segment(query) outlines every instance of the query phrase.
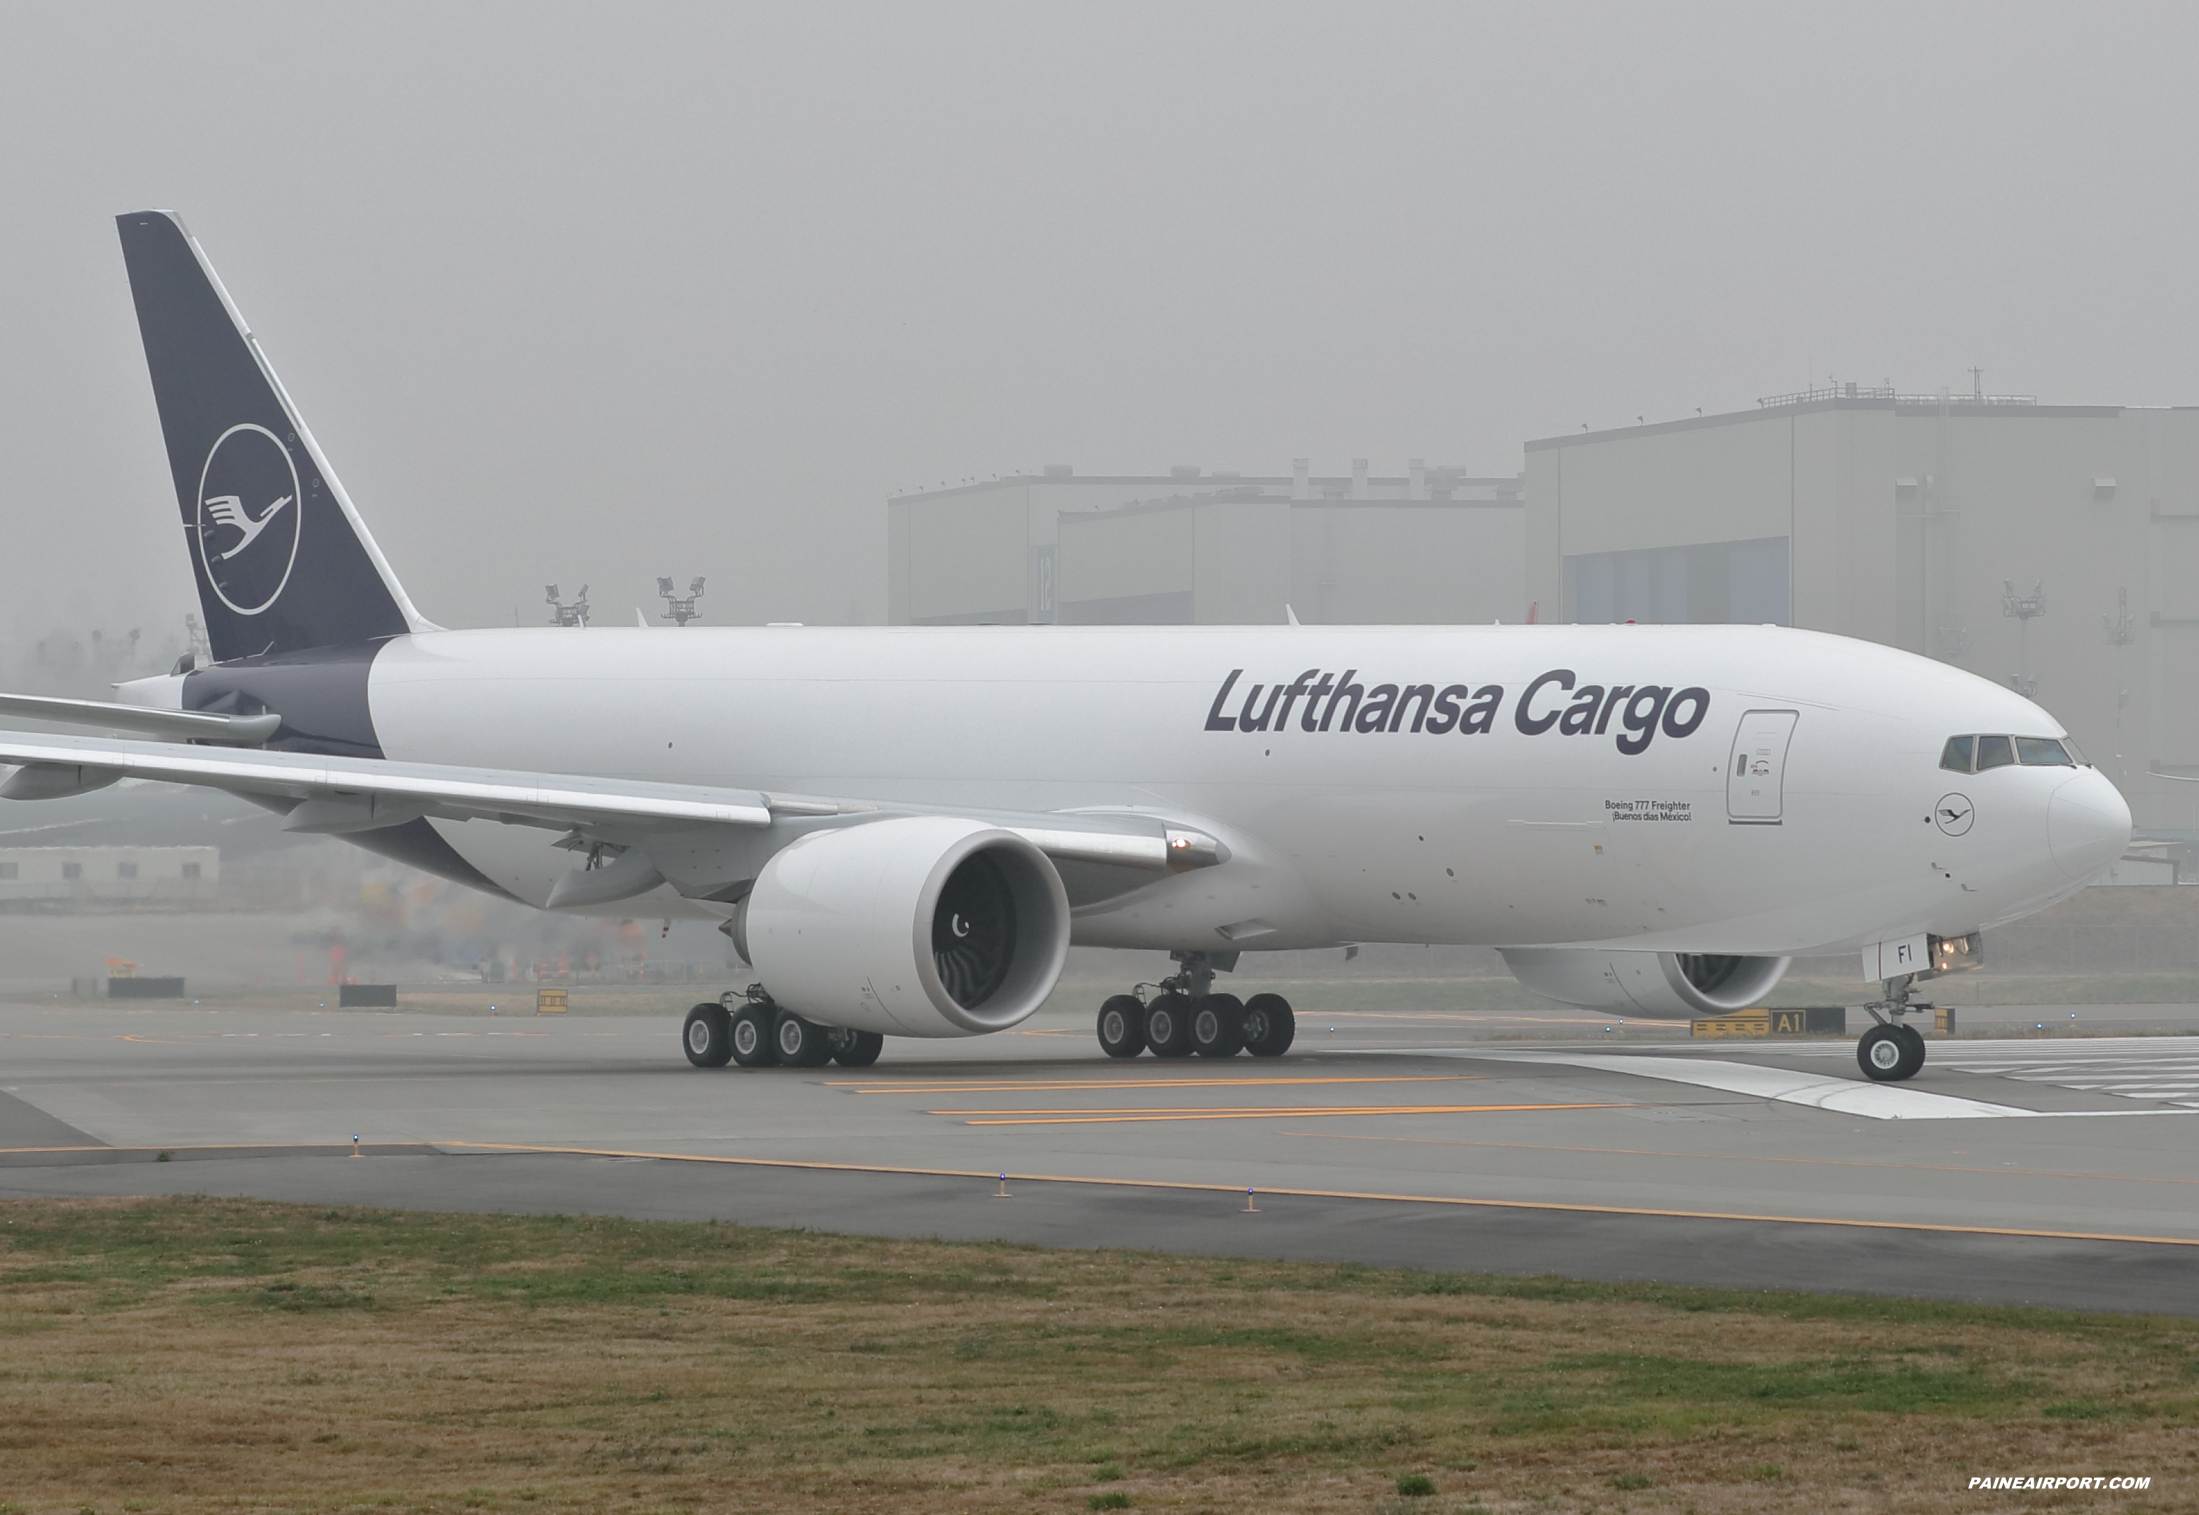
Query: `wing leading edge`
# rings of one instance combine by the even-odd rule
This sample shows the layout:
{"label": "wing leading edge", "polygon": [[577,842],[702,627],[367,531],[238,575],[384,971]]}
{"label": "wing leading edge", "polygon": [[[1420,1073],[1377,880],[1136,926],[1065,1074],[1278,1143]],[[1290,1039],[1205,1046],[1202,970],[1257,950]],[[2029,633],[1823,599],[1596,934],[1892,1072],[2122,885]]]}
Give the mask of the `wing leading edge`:
{"label": "wing leading edge", "polygon": [[[933,807],[883,805],[869,801],[767,793],[761,791],[380,760],[348,761],[313,755],[0,731],[0,764],[21,765],[0,789],[0,796],[29,799],[83,792],[126,777],[212,787],[287,807],[286,830],[330,834],[357,833],[420,819],[479,820],[565,830],[621,843],[646,832],[701,827],[765,828],[778,821],[932,812]],[[1012,829],[1053,858],[1176,872],[1222,862],[1227,852],[1213,836],[1148,815],[1099,813],[1021,814],[986,812],[975,815]]]}

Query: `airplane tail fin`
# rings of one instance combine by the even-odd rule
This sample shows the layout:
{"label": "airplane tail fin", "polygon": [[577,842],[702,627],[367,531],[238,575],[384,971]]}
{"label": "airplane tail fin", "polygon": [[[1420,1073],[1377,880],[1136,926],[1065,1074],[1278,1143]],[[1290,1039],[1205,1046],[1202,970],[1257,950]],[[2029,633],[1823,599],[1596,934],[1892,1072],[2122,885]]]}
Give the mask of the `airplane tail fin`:
{"label": "airplane tail fin", "polygon": [[116,218],[211,649],[217,661],[350,644],[431,628],[408,599],[195,239],[173,212],[145,210]]}

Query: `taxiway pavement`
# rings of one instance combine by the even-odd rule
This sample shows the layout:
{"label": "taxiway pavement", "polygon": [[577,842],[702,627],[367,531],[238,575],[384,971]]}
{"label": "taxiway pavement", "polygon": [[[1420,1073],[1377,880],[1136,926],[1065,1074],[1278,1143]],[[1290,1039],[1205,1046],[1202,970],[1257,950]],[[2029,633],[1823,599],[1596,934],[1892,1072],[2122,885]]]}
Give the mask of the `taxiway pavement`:
{"label": "taxiway pavement", "polygon": [[1280,1061],[1109,1062],[1079,1017],[969,1043],[891,1043],[876,1068],[695,1071],[679,1055],[674,1021],[476,1016],[58,1003],[0,1008],[0,1195],[198,1193],[468,1210],[585,1211],[921,1235],[1752,1287],[1824,1289],[2199,1315],[2199,1038],[1940,1040],[1915,1082],[1875,1086],[1858,1074],[1850,1042],[1492,1042],[1463,1037],[1439,1015],[1302,1021],[1295,1051]]}

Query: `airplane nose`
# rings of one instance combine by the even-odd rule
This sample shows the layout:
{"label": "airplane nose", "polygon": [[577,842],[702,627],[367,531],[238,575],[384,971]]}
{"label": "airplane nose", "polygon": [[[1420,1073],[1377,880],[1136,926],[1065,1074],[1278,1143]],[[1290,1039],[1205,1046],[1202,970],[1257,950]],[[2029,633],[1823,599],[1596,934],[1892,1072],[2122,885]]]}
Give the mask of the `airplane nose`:
{"label": "airplane nose", "polygon": [[2070,878],[2090,880],[2123,854],[2133,833],[2129,807],[2112,782],[2095,770],[2084,770],[2074,776],[2051,795],[2047,819],[2050,850],[2057,866]]}

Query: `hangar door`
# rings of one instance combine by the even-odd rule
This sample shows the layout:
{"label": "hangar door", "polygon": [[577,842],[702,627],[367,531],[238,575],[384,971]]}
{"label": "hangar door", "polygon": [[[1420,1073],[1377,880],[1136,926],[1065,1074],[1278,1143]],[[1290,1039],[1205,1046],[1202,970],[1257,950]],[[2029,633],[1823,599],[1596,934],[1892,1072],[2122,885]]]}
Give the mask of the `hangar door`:
{"label": "hangar door", "polygon": [[1743,715],[1734,740],[1728,770],[1728,821],[1746,824],[1779,824],[1782,818],[1783,773],[1798,712],[1787,710],[1752,710]]}

